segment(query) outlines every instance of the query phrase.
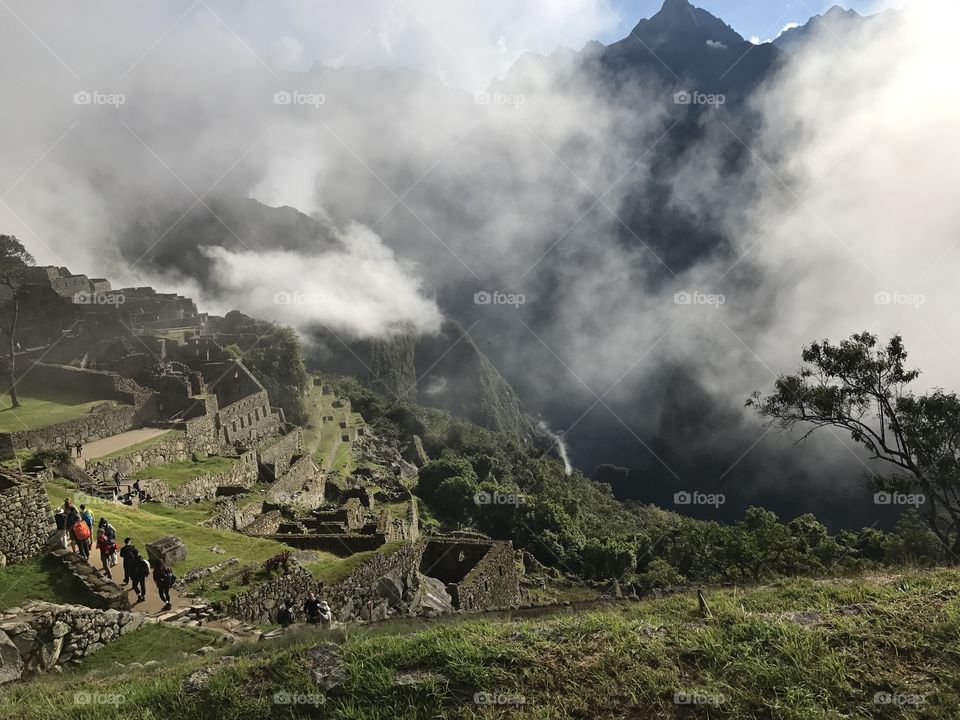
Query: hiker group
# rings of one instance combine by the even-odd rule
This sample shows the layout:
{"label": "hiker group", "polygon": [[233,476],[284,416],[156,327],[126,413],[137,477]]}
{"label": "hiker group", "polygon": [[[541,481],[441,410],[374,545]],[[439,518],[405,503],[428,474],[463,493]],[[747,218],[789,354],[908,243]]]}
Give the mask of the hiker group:
{"label": "hiker group", "polygon": [[116,541],[116,530],[105,517],[100,517],[94,541],[94,516],[83,503],[77,508],[69,498],[55,511],[55,521],[62,545],[71,549],[89,562],[92,548],[98,549],[104,574],[112,580],[112,569],[122,561],[123,579],[122,586],[130,582],[139,602],[146,600],[146,579],[152,574],[160,598],[165,604],[163,610],[171,610],[170,591],[177,579],[172,571],[162,560],[158,560],[152,568],[148,559],[142,556],[129,537],[124,539],[122,548]]}

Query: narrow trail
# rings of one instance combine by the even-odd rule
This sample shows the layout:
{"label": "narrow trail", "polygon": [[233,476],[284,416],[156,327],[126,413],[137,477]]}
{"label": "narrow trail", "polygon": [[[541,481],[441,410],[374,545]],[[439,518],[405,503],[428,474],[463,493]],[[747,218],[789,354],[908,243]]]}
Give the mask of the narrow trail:
{"label": "narrow trail", "polygon": [[75,463],[82,468],[86,466],[86,460],[94,460],[164,434],[168,432],[168,429],[156,428],[143,428],[125,432],[83,445],[83,457],[75,458]]}

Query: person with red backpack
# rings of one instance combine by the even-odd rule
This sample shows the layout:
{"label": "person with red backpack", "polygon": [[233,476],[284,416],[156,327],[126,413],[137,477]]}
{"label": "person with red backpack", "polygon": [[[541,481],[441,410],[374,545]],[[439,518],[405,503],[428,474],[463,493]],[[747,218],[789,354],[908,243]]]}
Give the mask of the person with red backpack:
{"label": "person with red backpack", "polygon": [[89,559],[90,549],[90,528],[72,502],[68,499],[64,503],[66,516],[65,524],[70,530],[71,535],[77,548],[78,553],[85,559]]}
{"label": "person with red backpack", "polygon": [[110,569],[113,563],[113,556],[116,551],[115,543],[109,538],[104,530],[100,529],[97,539],[97,547],[100,552],[104,573],[107,577],[112,579],[112,575]]}

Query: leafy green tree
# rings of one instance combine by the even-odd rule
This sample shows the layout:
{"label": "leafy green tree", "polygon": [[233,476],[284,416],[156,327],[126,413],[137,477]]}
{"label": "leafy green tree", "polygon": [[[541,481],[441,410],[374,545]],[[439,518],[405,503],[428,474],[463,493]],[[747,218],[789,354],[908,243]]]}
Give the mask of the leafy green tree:
{"label": "leafy green tree", "polygon": [[3,328],[8,340],[6,368],[8,375],[8,384],[12,407],[21,406],[18,396],[16,384],[16,332],[19,319],[24,275],[26,267],[34,264],[34,259],[32,255],[14,235],[0,235],[0,284],[3,294],[0,298],[0,310],[6,321]]}
{"label": "leafy green tree", "polygon": [[637,559],[635,549],[628,540],[621,538],[589,538],[580,550],[579,555],[582,576],[596,580],[619,579],[623,577],[636,566]]}
{"label": "leafy green tree", "polygon": [[479,490],[479,486],[474,479],[458,476],[441,481],[434,494],[433,505],[437,511],[454,522],[465,523],[471,519],[477,509],[475,498]]}
{"label": "leafy green tree", "polygon": [[881,346],[876,336],[865,331],[835,345],[827,340],[809,345],[801,353],[804,364],[796,374],[779,376],[772,394],[764,396],[757,392],[746,404],[786,432],[799,425],[806,429],[801,440],[820,427],[843,429],[875,459],[889,467],[891,472],[870,478],[873,489],[889,493],[900,492],[925,496],[925,520],[956,562],[960,557],[960,396],[940,390],[916,397],[907,386],[920,375],[918,370],[906,368],[907,353],[899,334]]}
{"label": "leafy green tree", "polygon": [[477,479],[473,468],[468,459],[447,450],[440,458],[428,462],[419,472],[417,491],[419,495],[429,502],[434,501],[438,489],[443,482],[456,477],[463,478],[475,483]]}
{"label": "leafy green tree", "polygon": [[305,397],[310,380],[304,366],[301,343],[293,329],[278,324],[257,322],[255,329],[260,336],[258,343],[244,354],[234,347],[229,349],[247,366],[268,392],[272,402],[283,409],[287,421],[302,425],[306,420]]}

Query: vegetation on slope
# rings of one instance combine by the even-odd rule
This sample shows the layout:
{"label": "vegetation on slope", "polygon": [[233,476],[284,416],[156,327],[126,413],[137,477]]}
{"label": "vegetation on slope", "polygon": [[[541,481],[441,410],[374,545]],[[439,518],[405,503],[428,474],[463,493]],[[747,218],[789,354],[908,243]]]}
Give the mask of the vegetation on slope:
{"label": "vegetation on slope", "polygon": [[[237,658],[222,667],[206,687],[187,694],[182,682],[195,668],[217,662],[211,657],[149,671],[132,669],[111,677],[56,675],[0,691],[0,717],[62,718],[65,704],[76,692],[116,694],[117,704],[68,707],[75,720],[240,717],[248,719],[326,717],[332,720],[356,719],[513,717],[518,719],[697,718],[820,720],[847,718],[951,718],[960,704],[960,655],[955,644],[960,633],[960,572],[952,569],[899,576],[876,576],[844,581],[791,580],[774,586],[706,592],[711,617],[702,615],[695,594],[684,594],[579,613],[530,618],[451,618],[429,625],[414,620],[354,629],[345,637],[311,629],[292,636],[285,644],[260,643],[224,651]],[[311,684],[309,649],[328,639],[339,643],[345,679],[337,693],[323,694]]]}
{"label": "vegetation on slope", "polygon": [[337,394],[350,398],[353,406],[378,432],[402,445],[419,435],[431,460],[420,472],[417,493],[426,504],[428,515],[439,519],[446,528],[476,529],[497,538],[508,539],[555,572],[597,581],[616,579],[642,592],[651,588],[693,583],[751,582],[779,576],[847,574],[867,567],[906,563],[929,565],[946,561],[941,544],[914,514],[905,515],[893,534],[870,528],[832,534],[810,514],[785,522],[766,509],[750,508],[741,522],[731,525],[696,520],[650,506],[624,505],[614,497],[608,485],[592,481],[576,470],[568,475],[558,460],[508,434],[489,431],[435,409],[392,403],[349,378],[330,379]]}

